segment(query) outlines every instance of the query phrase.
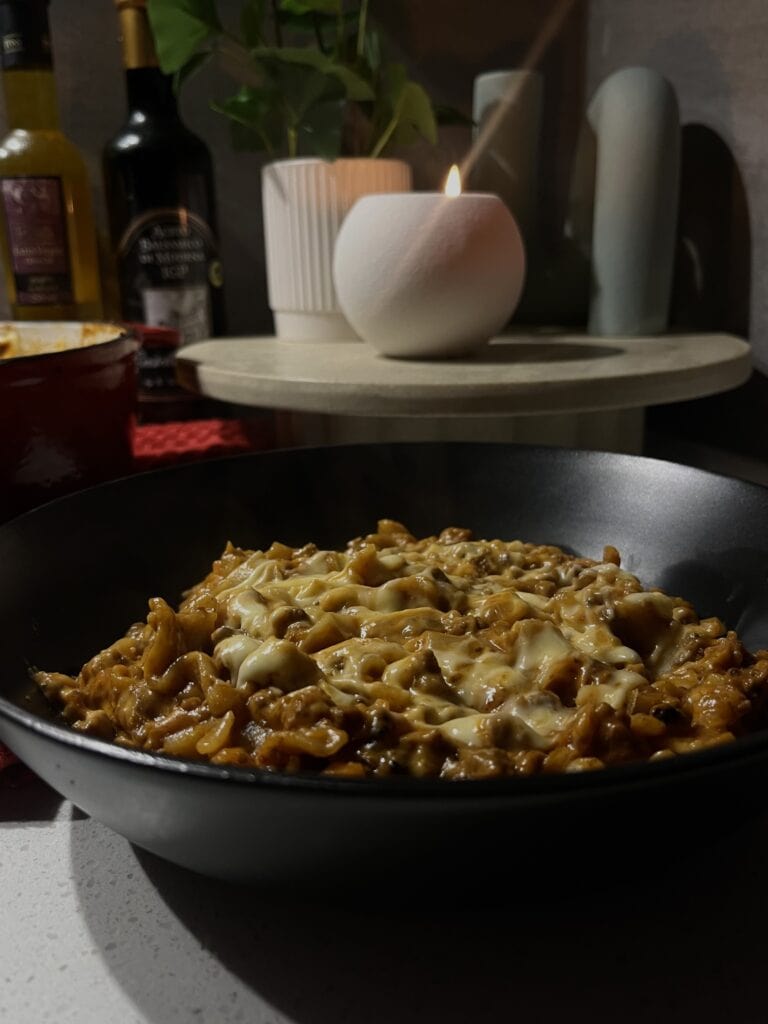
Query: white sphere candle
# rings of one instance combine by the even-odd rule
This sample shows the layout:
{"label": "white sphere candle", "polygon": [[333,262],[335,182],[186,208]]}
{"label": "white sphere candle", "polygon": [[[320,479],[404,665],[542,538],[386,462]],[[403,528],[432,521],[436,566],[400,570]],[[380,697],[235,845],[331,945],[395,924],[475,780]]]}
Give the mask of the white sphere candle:
{"label": "white sphere candle", "polygon": [[334,281],[341,309],[358,334],[384,355],[402,358],[438,358],[464,355],[482,345],[503,328],[516,308],[524,284],[525,258],[523,242],[514,218],[498,196],[481,193],[440,193],[397,193],[365,196],[356,203],[344,221],[336,243],[334,259]]}

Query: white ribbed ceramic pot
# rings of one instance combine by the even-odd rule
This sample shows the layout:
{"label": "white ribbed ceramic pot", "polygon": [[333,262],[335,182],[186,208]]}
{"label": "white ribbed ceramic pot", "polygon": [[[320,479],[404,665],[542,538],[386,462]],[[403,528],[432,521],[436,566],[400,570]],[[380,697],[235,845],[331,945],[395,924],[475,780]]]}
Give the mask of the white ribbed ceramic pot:
{"label": "white ribbed ceramic pot", "polygon": [[297,340],[359,339],[339,308],[334,287],[332,268],[336,238],[346,214],[360,197],[373,193],[408,192],[412,186],[411,167],[399,160],[357,158],[341,159],[331,162],[310,158],[279,161],[265,166],[262,172],[263,209],[269,301],[274,317],[276,334],[282,338]]}

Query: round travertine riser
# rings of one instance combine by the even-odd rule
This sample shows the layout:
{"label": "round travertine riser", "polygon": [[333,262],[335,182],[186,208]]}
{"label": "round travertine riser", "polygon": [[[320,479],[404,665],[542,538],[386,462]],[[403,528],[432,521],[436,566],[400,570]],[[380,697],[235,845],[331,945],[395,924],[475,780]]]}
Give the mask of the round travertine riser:
{"label": "round travertine riser", "polygon": [[335,294],[332,271],[333,254],[338,232],[348,212],[360,197],[372,193],[405,192],[411,190],[411,169],[403,161],[355,158],[327,162],[317,159],[281,160],[266,166],[262,173],[262,184],[269,301],[275,317],[276,335],[297,340],[356,339],[357,335],[341,313]]}
{"label": "round travertine riser", "polygon": [[402,358],[434,358],[459,356],[482,346],[507,323],[519,301],[525,275],[525,250],[516,222],[504,203],[494,194],[469,193],[452,197],[434,193],[364,196],[350,212],[339,235],[334,262],[335,284],[342,310],[359,335],[383,355]]}
{"label": "round travertine riser", "polygon": [[626,409],[693,399],[743,385],[751,374],[751,349],[743,340],[724,334],[679,334],[660,337],[612,338],[538,332],[497,338],[469,358],[442,362],[381,359],[370,346],[342,342],[286,344],[275,338],[217,339],[185,346],[178,354],[177,371],[183,386],[219,400],[260,407],[324,414],[371,417],[444,417],[535,416]]}

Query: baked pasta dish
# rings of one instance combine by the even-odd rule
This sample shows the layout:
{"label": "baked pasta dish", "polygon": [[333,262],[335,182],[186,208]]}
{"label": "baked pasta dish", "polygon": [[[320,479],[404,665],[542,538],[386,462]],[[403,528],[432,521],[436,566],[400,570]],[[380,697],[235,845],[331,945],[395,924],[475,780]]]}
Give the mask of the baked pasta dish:
{"label": "baked pasta dish", "polygon": [[33,323],[25,324],[22,331],[11,323],[0,323],[0,360],[58,352],[76,348],[81,348],[113,340],[118,334],[114,325],[83,323],[62,325],[53,330],[50,325],[42,326]]}
{"label": "baked pasta dish", "polygon": [[570,555],[556,547],[512,541],[473,539],[468,529],[448,528],[439,535],[416,540],[400,523],[383,519],[375,533],[349,541],[345,550],[320,550],[312,543],[296,549],[277,542],[263,552],[228,546],[206,578],[186,593],[177,611],[160,598],[151,599],[147,619],[88,662],[76,678],[48,671],[35,674],[38,683],[75,729],[134,748],[229,765],[356,777],[400,774],[457,780],[593,769],[638,759],[655,760],[730,740],[767,723],[768,651],[750,655],[716,618],[700,619],[688,602],[644,586],[621,566],[617,550],[607,546],[600,562]]}

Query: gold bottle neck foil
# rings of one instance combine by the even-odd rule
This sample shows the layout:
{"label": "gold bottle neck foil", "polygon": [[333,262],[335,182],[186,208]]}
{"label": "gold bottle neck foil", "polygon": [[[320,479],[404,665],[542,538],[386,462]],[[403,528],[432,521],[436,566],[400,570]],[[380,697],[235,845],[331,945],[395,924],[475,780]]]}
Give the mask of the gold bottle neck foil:
{"label": "gold bottle neck foil", "polygon": [[145,0],[116,0],[116,6],[119,13],[123,62],[125,69],[133,69],[159,66],[148,16]]}

